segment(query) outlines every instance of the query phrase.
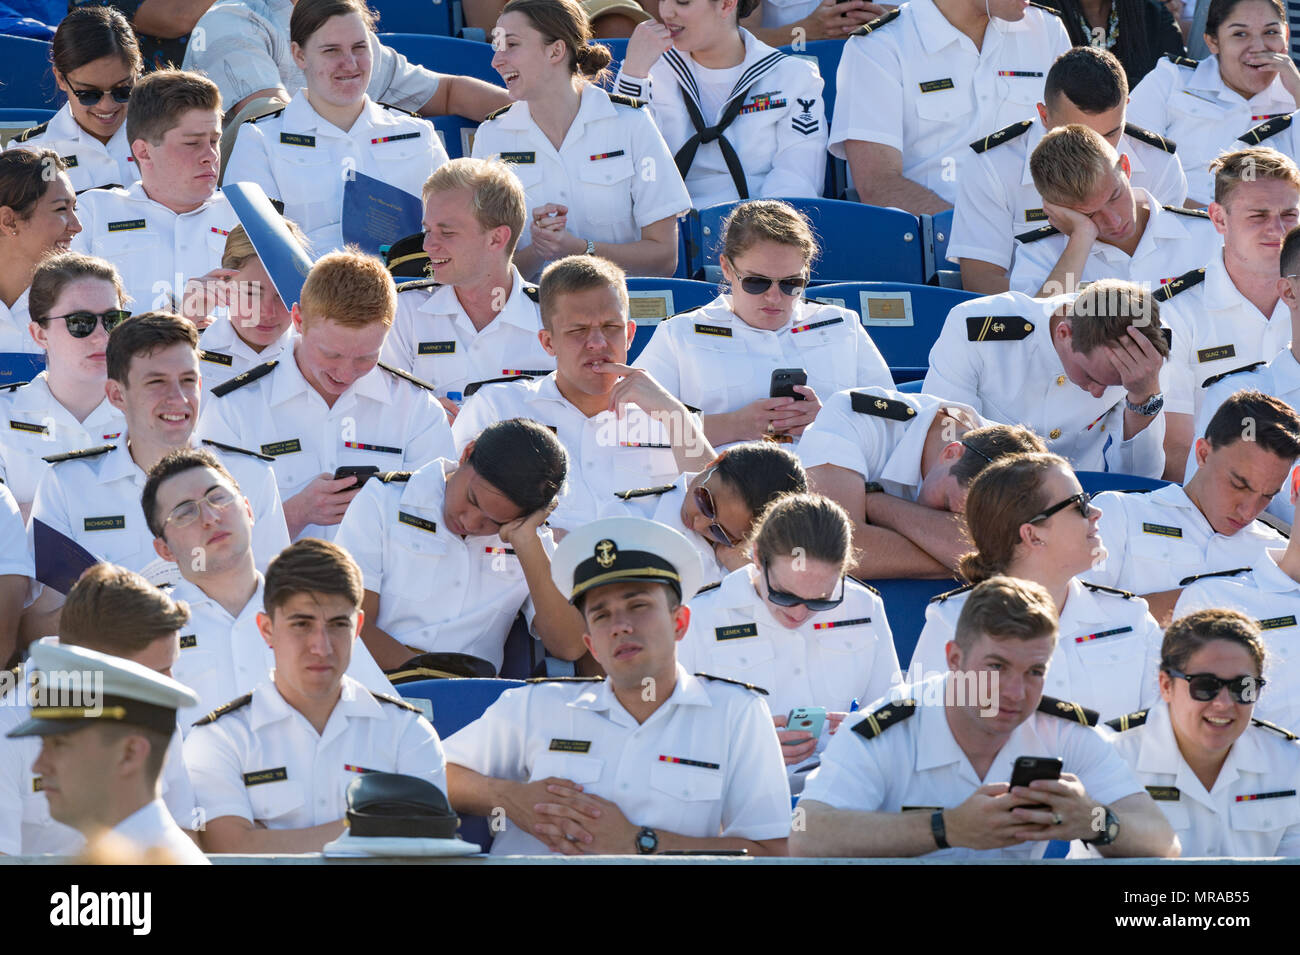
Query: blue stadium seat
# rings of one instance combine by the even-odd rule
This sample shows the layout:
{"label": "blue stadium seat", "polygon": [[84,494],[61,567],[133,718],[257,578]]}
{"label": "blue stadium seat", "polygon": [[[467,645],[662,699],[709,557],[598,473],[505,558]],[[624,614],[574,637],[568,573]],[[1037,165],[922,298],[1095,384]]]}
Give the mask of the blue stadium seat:
{"label": "blue stadium seat", "polygon": [[0,61],[5,64],[4,75],[7,79],[0,83],[0,108],[58,109],[66,99],[55,84],[50,58],[51,43],[44,41],[0,34]]}
{"label": "blue stadium seat", "polygon": [[395,33],[405,33],[444,36],[453,36],[455,32],[456,15],[459,2],[451,0],[371,0],[370,5],[379,15],[378,25],[381,29]]}
{"label": "blue stadium seat", "polygon": [[601,38],[593,42],[601,44],[610,49],[612,58],[608,68],[609,73],[605,82],[600,85],[607,89],[612,89],[614,80],[626,55],[628,38]]}
{"label": "blue stadium seat", "polygon": [[479,123],[454,115],[446,115],[428,118],[438,132],[450,160],[470,156],[474,132],[478,127]]}
{"label": "blue stadium seat", "polygon": [[659,321],[678,313],[702,306],[716,298],[719,293],[718,287],[710,283],[680,278],[628,277],[626,284],[631,298],[631,317],[637,324],[634,340],[629,350],[627,362],[633,362],[648,343]]}
{"label": "blue stadium seat", "polygon": [[959,270],[959,263],[947,260],[947,250],[952,230],[953,210],[946,211],[929,217],[929,239],[927,251],[929,258],[927,270],[927,280],[938,270]]}
{"label": "blue stadium seat", "polygon": [[925,622],[925,610],[931,598],[961,585],[954,579],[922,579],[892,578],[869,581],[870,585],[880,592],[893,635],[894,644],[901,669],[905,672],[910,664],[912,656]]}
{"label": "blue stadium seat", "polygon": [[[895,380],[896,390],[902,393],[922,393],[923,377],[914,378],[908,377],[901,377],[896,375]],[[905,371],[904,374],[910,374],[910,371]]]}
{"label": "blue stadium seat", "polygon": [[1083,490],[1093,495],[1106,491],[1156,490],[1171,482],[1116,472],[1080,471],[1074,472]]}
{"label": "blue stadium seat", "polygon": [[385,33],[378,35],[381,41],[403,55],[412,62],[436,72],[471,76],[499,86],[504,86],[499,74],[490,66],[493,53],[491,44],[449,36],[436,36],[407,33]]}
{"label": "blue stadium seat", "polygon": [[975,293],[923,285],[883,282],[844,282],[810,287],[807,298],[839,305],[857,312],[893,374],[896,382],[923,378],[928,368],[929,353],[941,330],[949,311],[958,304],[976,297]]}
{"label": "blue stadium seat", "polygon": [[55,115],[55,111],[46,109],[8,108],[0,108],[0,139],[7,141],[14,136],[30,127],[46,122]]}

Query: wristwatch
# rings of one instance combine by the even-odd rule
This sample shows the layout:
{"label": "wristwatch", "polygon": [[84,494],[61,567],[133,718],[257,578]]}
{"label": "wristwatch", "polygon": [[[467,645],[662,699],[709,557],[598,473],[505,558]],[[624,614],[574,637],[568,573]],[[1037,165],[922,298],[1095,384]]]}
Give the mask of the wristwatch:
{"label": "wristwatch", "polygon": [[1143,404],[1137,405],[1131,402],[1125,396],[1125,405],[1128,410],[1136,414],[1149,417],[1158,414],[1163,407],[1165,398],[1162,393],[1158,392],[1146,400]]}
{"label": "wristwatch", "polygon": [[952,848],[946,839],[946,830],[943,818],[943,810],[941,809],[932,813],[930,821],[932,835],[936,844],[939,849],[945,849]]}
{"label": "wristwatch", "polygon": [[1086,844],[1096,847],[1110,845],[1117,839],[1120,831],[1120,825],[1117,815],[1108,807],[1102,806],[1105,812],[1105,822],[1102,830],[1095,838],[1080,840]]}
{"label": "wristwatch", "polygon": [[639,854],[651,854],[657,849],[659,840],[656,832],[652,829],[648,827],[642,827],[636,836],[635,841],[637,852]]}
{"label": "wristwatch", "polygon": [[595,244],[593,240],[587,238],[585,253],[587,255],[594,255],[596,250]]}

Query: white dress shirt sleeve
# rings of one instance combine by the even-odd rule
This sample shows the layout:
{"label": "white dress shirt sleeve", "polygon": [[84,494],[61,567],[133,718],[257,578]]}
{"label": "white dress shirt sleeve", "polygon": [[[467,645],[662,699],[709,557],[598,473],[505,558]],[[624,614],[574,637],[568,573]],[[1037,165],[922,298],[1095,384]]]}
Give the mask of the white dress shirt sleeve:
{"label": "white dress shirt sleeve", "polygon": [[984,413],[979,391],[983,369],[977,344],[968,340],[964,311],[950,313],[930,354],[930,365],[921,388],[924,393],[967,404],[980,414]]}
{"label": "white dress shirt sleeve", "polygon": [[[843,722],[822,753],[820,766],[809,775],[800,799],[817,801],[836,809],[872,812],[881,810],[885,796],[885,780],[898,772],[911,773],[913,766],[894,766],[889,758],[893,750],[882,735],[868,741],[851,729],[869,714],[864,712]],[[901,727],[892,730],[899,733]]]}
{"label": "white dress shirt sleeve", "polygon": [[255,122],[245,122],[239,127],[223,178],[222,183],[252,182],[258,184],[271,199],[283,200],[283,191],[275,178],[264,132]]}
{"label": "white dress shirt sleeve", "polygon": [[[822,195],[826,165],[826,155],[829,133],[825,113],[823,94],[824,81],[811,63],[802,62],[797,76],[793,76],[787,89],[788,115],[777,127],[776,147],[770,171],[761,184],[751,184],[751,194],[756,198],[802,197],[817,198]],[[810,113],[818,125],[812,133],[802,133],[796,123],[802,112],[798,100],[813,101]],[[741,155],[742,165],[746,159]]]}
{"label": "white dress shirt sleeve", "polygon": [[962,168],[957,184],[957,194],[947,255],[954,260],[964,258],[980,260],[1006,269],[1010,268],[1015,249],[1014,232],[1014,212],[1004,184],[996,174],[995,165],[978,155],[969,158]]}
{"label": "white dress shirt sleeve", "polygon": [[400,739],[396,772],[425,779],[435,785],[445,794],[447,790],[446,761],[441,743],[434,728],[422,715],[411,713],[407,726]]}
{"label": "white dress shirt sleeve", "polygon": [[902,72],[895,46],[884,37],[866,36],[846,40],[837,73],[837,89],[850,95],[837,96],[829,145],[829,152],[837,158],[847,159],[843,143],[850,140],[881,143],[903,153],[904,141],[904,119],[902,110],[905,98],[900,79]]}
{"label": "white dress shirt sleeve", "polygon": [[227,734],[214,724],[194,727],[184,742],[183,753],[195,794],[200,818],[207,821],[227,816],[233,816],[254,822],[254,813],[243,779],[244,768],[237,748]]}
{"label": "white dress shirt sleeve", "polygon": [[632,148],[637,161],[632,180],[633,217],[637,228],[642,229],[664,219],[680,217],[691,209],[692,203],[673,156],[652,118],[642,108],[632,111],[636,118],[631,131]]}
{"label": "white dress shirt sleeve", "polygon": [[384,545],[388,532],[384,509],[389,486],[380,481],[368,481],[347,507],[334,542],[348,552],[361,570],[364,589],[379,595],[381,606],[383,601],[383,563]]}
{"label": "white dress shirt sleeve", "polygon": [[527,780],[529,770],[525,763],[525,735],[530,717],[529,696],[534,687],[526,686],[505,691],[479,718],[442,742],[447,763],[457,764],[487,777],[519,781]]}
{"label": "white dress shirt sleeve", "polygon": [[734,726],[733,744],[735,756],[730,762],[721,820],[722,836],[756,840],[787,838],[791,826],[790,793],[779,741],[770,711],[763,699],[753,696],[743,707]]}

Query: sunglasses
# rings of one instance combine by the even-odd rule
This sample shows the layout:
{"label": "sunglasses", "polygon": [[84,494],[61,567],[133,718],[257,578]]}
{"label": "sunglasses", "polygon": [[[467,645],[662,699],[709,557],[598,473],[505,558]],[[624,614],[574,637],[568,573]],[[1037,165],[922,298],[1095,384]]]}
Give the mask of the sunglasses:
{"label": "sunglasses", "polygon": [[1206,673],[1189,675],[1167,667],[1163,669],[1172,677],[1188,681],[1190,694],[1193,699],[1200,702],[1209,702],[1215,699],[1222,688],[1226,687],[1232,701],[1239,704],[1254,704],[1258,699],[1260,690],[1265,686],[1267,681],[1262,678],[1247,675],[1225,679]]}
{"label": "sunglasses", "polygon": [[1046,509],[1028,520],[1026,523],[1034,523],[1048,518],[1060,511],[1072,505],[1076,505],[1080,515],[1086,519],[1092,516],[1096,509],[1090,505],[1091,495],[1086,492],[1080,492]]}
{"label": "sunglasses", "polygon": [[717,521],[717,511],[714,500],[705,486],[717,467],[710,469],[697,487],[693,491],[694,498],[696,505],[707,520],[711,522],[707,529],[714,541],[728,547],[735,547],[737,542],[722,527]]}
{"label": "sunglasses", "polygon": [[987,455],[987,454],[965,440],[963,439],[961,443],[965,449],[984,459],[987,463],[992,464],[994,460]]}
{"label": "sunglasses", "polygon": [[186,501],[174,508],[167,518],[165,523],[180,527],[185,527],[195,522],[200,516],[200,503],[206,503],[213,512],[221,512],[235,502],[235,496],[231,490],[221,486],[212,487],[201,499]]}
{"label": "sunglasses", "polygon": [[769,565],[764,563],[764,577],[768,593],[768,598],[772,603],[782,607],[806,606],[810,611],[819,612],[832,609],[840,605],[844,599],[845,583],[844,576],[841,575],[840,597],[820,598],[805,598],[776,589],[771,583]]}
{"label": "sunglasses", "polygon": [[106,90],[94,88],[80,90],[72,88],[71,93],[79,102],[82,106],[89,107],[97,105],[105,95],[111,96],[114,103],[123,104],[128,102],[133,88],[129,83]]}
{"label": "sunglasses", "polygon": [[[765,276],[749,275],[740,277],[740,287],[746,293],[752,295],[760,295],[766,293],[775,281],[783,295],[794,297],[808,286],[808,278],[802,276],[774,279]],[[733,270],[737,270],[734,261],[730,260]]]}
{"label": "sunglasses", "polygon": [[51,316],[48,320],[64,320],[70,336],[77,339],[86,338],[94,332],[97,323],[102,325],[106,332],[111,332],[132,314],[128,311],[121,309],[111,309],[101,313],[95,313],[88,311],[78,311],[59,316]]}

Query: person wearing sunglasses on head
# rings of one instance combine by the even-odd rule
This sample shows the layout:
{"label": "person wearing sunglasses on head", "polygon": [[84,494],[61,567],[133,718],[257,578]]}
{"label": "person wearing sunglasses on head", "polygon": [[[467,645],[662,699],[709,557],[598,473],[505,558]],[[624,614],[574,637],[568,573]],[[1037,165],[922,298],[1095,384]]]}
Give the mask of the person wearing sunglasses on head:
{"label": "person wearing sunglasses on head", "polygon": [[73,11],[60,23],[54,37],[51,52],[55,82],[69,99],[49,121],[27,129],[12,140],[6,148],[51,149],[63,158],[71,184],[78,194],[92,188],[132,185],[139,177],[126,132],[127,107],[133,85],[143,66],[136,36],[120,11],[104,7],[84,7]]}
{"label": "person wearing sunglasses on head", "polygon": [[1031,581],[1046,589],[1058,610],[1059,637],[1042,690],[1052,697],[1074,700],[1110,718],[1154,703],[1157,695],[1151,673],[1159,650],[1160,630],[1141,597],[1089,583],[1086,576],[1094,563],[1107,555],[1097,527],[1101,513],[1090,501],[1067,462],[1055,454],[1032,453],[1003,458],[986,468],[974,481],[967,496],[965,516],[974,548],[961,562],[961,571],[969,585],[934,598],[927,609],[925,624],[909,666],[909,682],[916,682],[948,669],[947,659],[957,620],[974,584],[999,575]]}
{"label": "person wearing sunglasses on head", "polygon": [[808,490],[807,477],[796,455],[770,442],[745,442],[722,452],[700,472],[685,472],[672,484],[621,491],[616,496],[628,503],[629,513],[656,521],[682,533],[694,545],[702,560],[705,584],[716,584],[728,573],[748,564],[750,557],[743,545],[757,518],[780,495]]}
{"label": "person wearing sunglasses on head", "polygon": [[[715,446],[779,435],[787,440],[801,435],[822,407],[818,395],[864,386],[892,387],[893,380],[887,365],[854,312],[832,305],[813,303],[802,298],[818,246],[807,217],[786,203],[775,200],[755,200],[738,205],[724,221],[720,263],[730,291],[701,308],[677,315],[661,323],[633,366],[645,369],[686,404],[701,409],[705,433]],[[795,397],[770,398],[773,370],[796,367],[807,372],[807,385],[794,385]]]}
{"label": "person wearing sunglasses on head", "polygon": [[10,424],[0,435],[0,476],[15,496],[25,518],[29,511],[39,483],[49,467],[43,458],[116,440],[125,430],[125,417],[106,398],[106,352],[109,333],[130,314],[122,306],[124,294],[121,280],[113,266],[104,260],[75,253],[63,253],[46,259],[35,271],[29,296],[31,337],[46,353],[46,368],[31,381],[0,391],[0,419]]}
{"label": "person wearing sunglasses on head", "polygon": [[1132,769],[1174,829],[1185,857],[1300,857],[1300,786],[1300,750],[1295,733],[1254,716],[1258,702],[1278,692],[1263,676],[1271,654],[1265,648],[1258,623],[1232,610],[1206,609],[1176,619],[1165,632],[1159,667],[1160,701],[1148,708],[1106,722],[1119,733],[1113,746]]}
{"label": "person wearing sunglasses on head", "polygon": [[[796,774],[813,767],[808,761],[823,748],[858,700],[871,701],[886,695],[900,668],[883,602],[875,590],[847,576],[852,564],[852,525],[842,507],[817,494],[797,493],[779,496],[759,518],[747,542],[752,562],[729,574],[718,584],[701,589],[692,603],[691,625],[677,653],[687,670],[707,672],[765,688],[788,772]],[[797,708],[825,709],[826,732],[787,725],[788,715]]]}

